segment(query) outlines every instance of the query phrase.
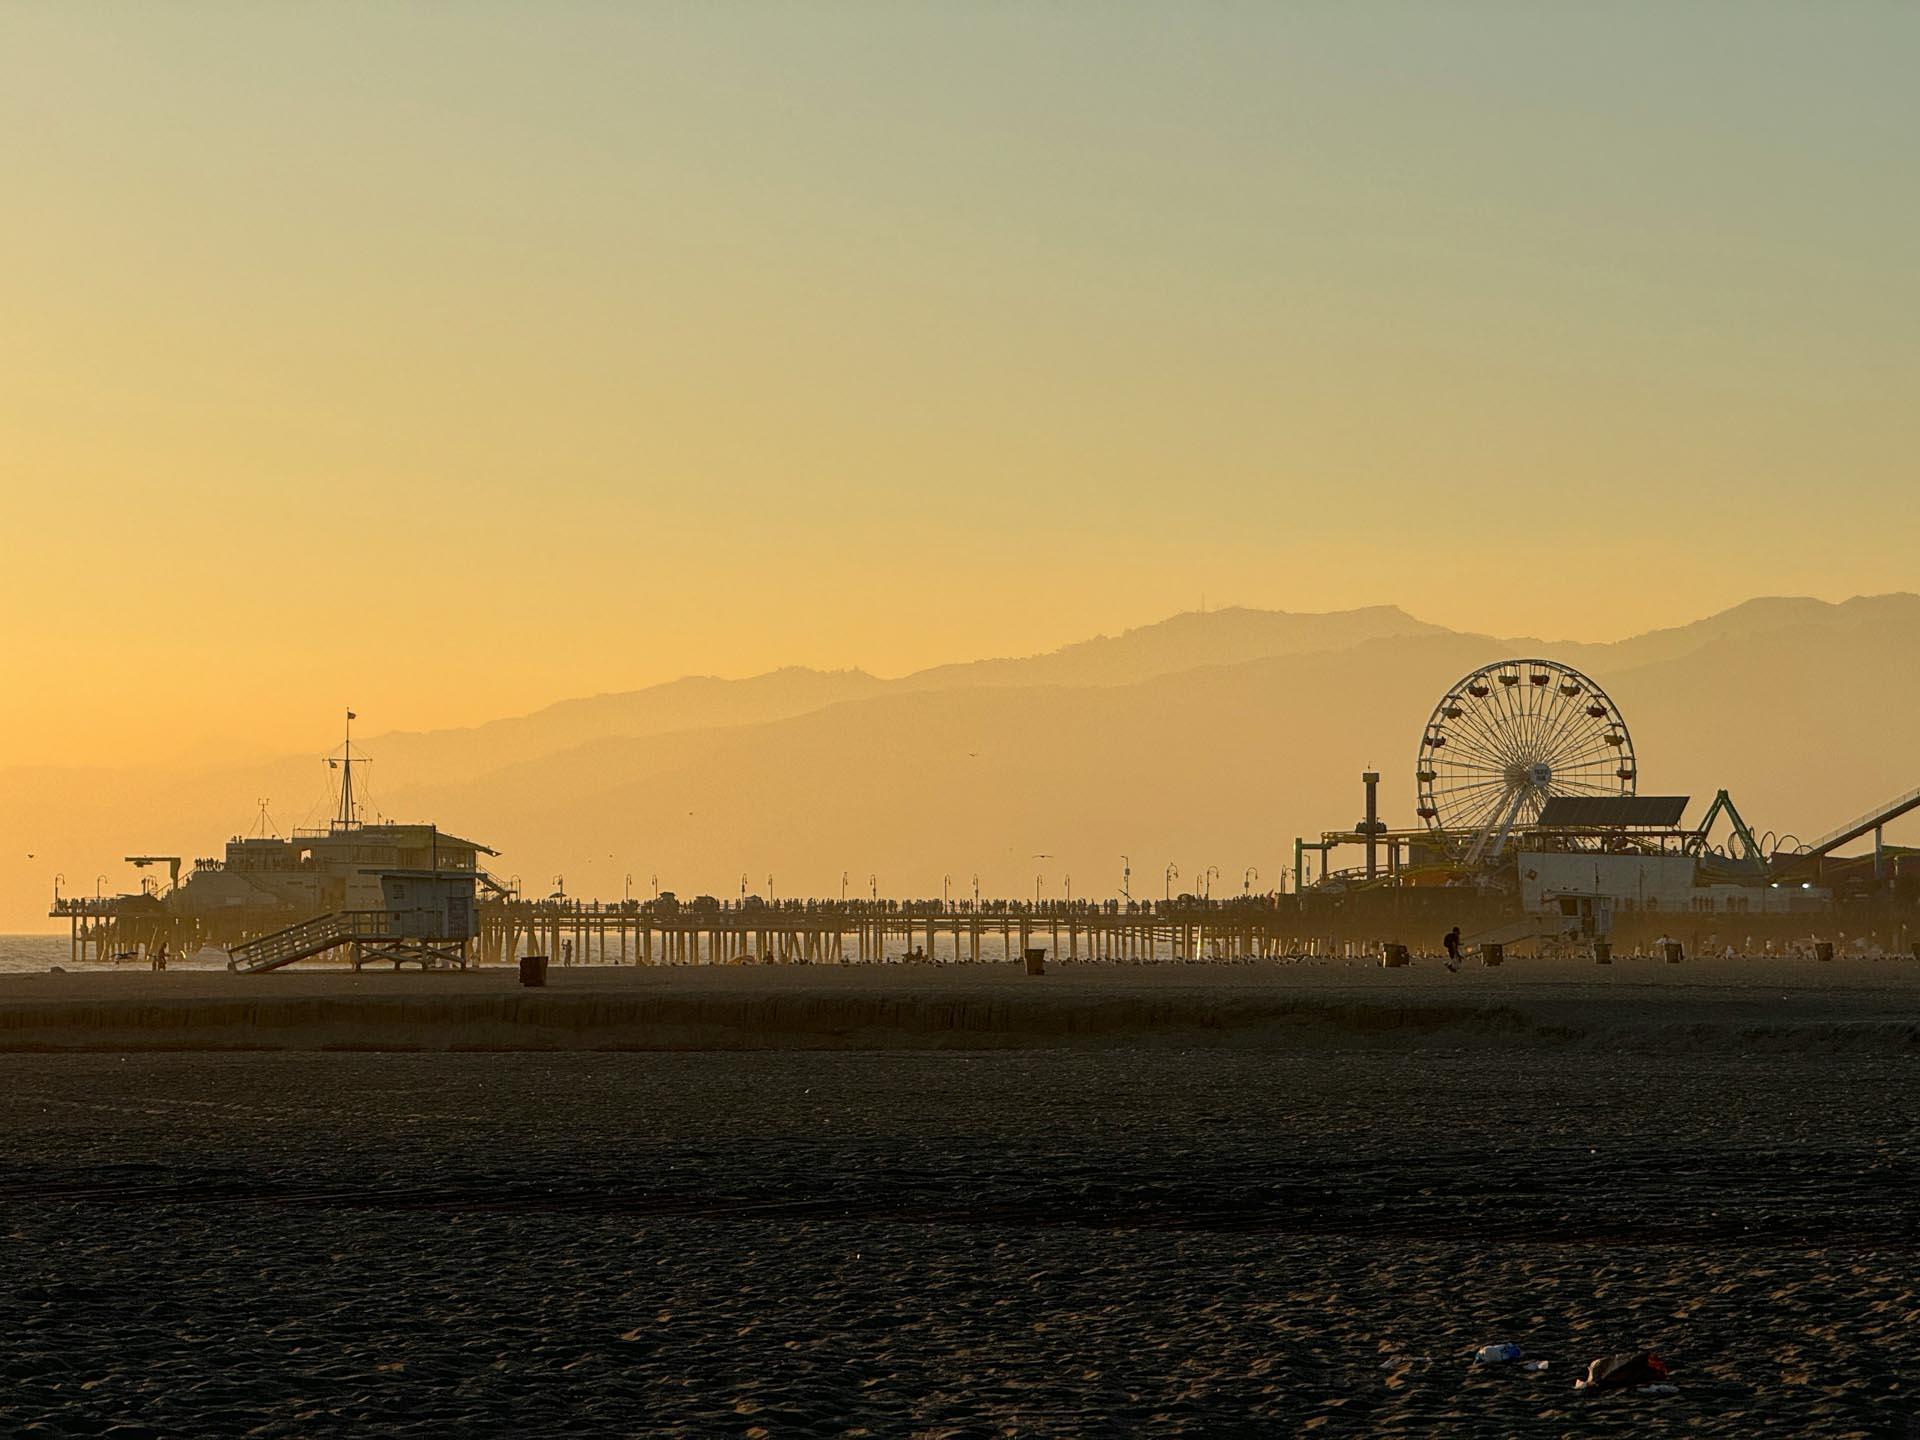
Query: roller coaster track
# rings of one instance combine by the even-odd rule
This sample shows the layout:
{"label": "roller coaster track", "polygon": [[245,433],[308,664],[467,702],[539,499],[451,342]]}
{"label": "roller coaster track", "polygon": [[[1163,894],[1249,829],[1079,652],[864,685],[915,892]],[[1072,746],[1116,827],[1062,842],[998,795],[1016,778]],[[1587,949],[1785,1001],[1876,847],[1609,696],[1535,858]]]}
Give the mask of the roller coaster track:
{"label": "roller coaster track", "polygon": [[1776,870],[1791,870],[1803,863],[1814,861],[1920,807],[1920,788],[1916,788],[1846,823],[1814,841],[1810,846],[1790,854],[1775,854],[1774,859]]}

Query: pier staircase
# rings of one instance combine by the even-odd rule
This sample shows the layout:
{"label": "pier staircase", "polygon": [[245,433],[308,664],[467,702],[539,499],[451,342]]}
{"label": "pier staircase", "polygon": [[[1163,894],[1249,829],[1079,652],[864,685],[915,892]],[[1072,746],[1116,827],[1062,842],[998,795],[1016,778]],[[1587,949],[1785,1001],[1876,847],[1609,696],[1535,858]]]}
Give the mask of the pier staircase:
{"label": "pier staircase", "polygon": [[262,973],[339,948],[357,943],[385,942],[391,937],[390,916],[385,911],[343,911],[312,918],[233,946],[229,951],[229,969],[242,973]]}

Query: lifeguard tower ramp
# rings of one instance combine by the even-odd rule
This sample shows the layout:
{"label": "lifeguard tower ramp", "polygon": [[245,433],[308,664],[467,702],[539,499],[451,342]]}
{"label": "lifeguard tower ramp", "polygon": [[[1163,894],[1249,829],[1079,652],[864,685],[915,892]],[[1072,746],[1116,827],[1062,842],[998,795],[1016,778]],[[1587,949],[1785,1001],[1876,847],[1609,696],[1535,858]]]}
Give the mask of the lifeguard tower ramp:
{"label": "lifeguard tower ramp", "polygon": [[229,970],[241,973],[261,973],[343,951],[355,971],[370,963],[391,962],[396,970],[408,962],[435,969],[467,967],[469,943],[475,936],[475,875],[471,872],[427,871],[382,871],[379,876],[385,904],[384,909],[339,911],[314,917],[235,945],[229,951]]}

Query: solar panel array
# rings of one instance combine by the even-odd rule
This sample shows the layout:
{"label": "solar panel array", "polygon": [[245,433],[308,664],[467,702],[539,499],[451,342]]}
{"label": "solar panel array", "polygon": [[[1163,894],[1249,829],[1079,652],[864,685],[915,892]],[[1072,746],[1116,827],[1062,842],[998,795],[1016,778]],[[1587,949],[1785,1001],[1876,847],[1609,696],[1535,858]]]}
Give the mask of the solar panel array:
{"label": "solar panel array", "polygon": [[1547,800],[1537,823],[1541,827],[1648,827],[1673,828],[1678,826],[1690,800],[1687,796],[1554,796]]}

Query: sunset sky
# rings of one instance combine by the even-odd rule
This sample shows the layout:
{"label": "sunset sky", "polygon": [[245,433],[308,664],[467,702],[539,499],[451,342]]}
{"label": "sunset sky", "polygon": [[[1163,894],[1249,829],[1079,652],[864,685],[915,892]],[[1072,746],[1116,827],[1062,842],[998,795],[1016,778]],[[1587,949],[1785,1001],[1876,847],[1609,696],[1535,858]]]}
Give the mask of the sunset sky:
{"label": "sunset sky", "polygon": [[1776,592],[1840,596],[1920,587],[1914,500],[1920,429],[1919,7],[1888,5],[815,4],[0,4],[0,651],[8,680],[0,740],[9,762],[110,763],[325,745],[346,702],[391,728],[463,723],[698,671],[738,676],[789,662],[895,673],[948,659],[1039,650],[1209,603],[1310,610],[1395,602],[1431,621],[1500,633],[1607,639]]}

